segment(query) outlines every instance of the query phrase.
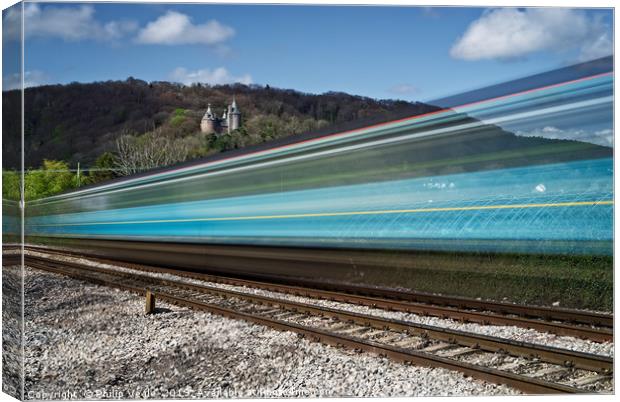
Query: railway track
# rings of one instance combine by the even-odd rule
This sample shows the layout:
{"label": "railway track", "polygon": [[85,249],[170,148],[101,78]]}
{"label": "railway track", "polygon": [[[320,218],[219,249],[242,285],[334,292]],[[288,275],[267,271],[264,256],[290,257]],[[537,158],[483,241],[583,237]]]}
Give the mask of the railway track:
{"label": "railway track", "polygon": [[157,299],[267,326],[280,330],[292,331],[316,341],[376,353],[406,363],[445,368],[460,371],[470,376],[492,382],[505,384],[529,393],[612,392],[613,359],[607,357],[518,342],[492,337],[384,318],[287,300],[176,280],[164,279],[141,272],[94,267],[85,263],[70,262],[30,255],[27,259],[28,266],[107,286],[119,288],[143,294],[150,290]]}
{"label": "railway track", "polygon": [[[504,325],[521,327],[564,336],[568,336],[600,342],[613,342],[613,315],[587,311],[512,304],[458,297],[452,297],[380,288],[341,284],[326,284],[297,280],[287,283],[277,283],[280,278],[271,278],[275,281],[254,280],[135,264],[75,253],[53,250],[43,247],[28,247],[26,251],[35,251],[59,256],[68,255],[83,257],[102,263],[115,265],[146,272],[169,274],[217,283],[261,289],[280,293],[354,304],[383,309],[458,320],[486,325]],[[31,257],[27,254],[26,259]]]}

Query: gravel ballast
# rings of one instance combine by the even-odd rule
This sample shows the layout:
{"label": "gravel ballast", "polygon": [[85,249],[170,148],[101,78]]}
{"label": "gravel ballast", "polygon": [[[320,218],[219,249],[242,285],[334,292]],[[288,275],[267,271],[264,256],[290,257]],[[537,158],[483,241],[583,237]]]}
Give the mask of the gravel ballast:
{"label": "gravel ballast", "polygon": [[22,348],[22,270],[20,265],[2,266],[2,391],[18,399],[21,399],[22,393],[22,363],[23,359]]}
{"label": "gravel ballast", "polygon": [[25,399],[212,398],[243,397],[384,396],[491,395],[509,395],[519,393],[513,389],[468,378],[459,373],[446,370],[403,365],[371,354],[336,348],[308,341],[288,332],[280,332],[264,327],[158,302],[157,314],[144,315],[144,298],[133,294],[90,284],[58,275],[27,268],[25,274]]}
{"label": "gravel ballast", "polygon": [[[561,336],[540,331],[513,326],[483,325],[474,323],[464,323],[456,320],[394,311],[390,312],[386,310],[333,301],[313,299],[301,296],[297,296],[265,290],[217,283],[181,277],[169,274],[139,272],[143,275],[147,275],[158,278],[180,281],[201,285],[216,287],[264,296],[277,298],[304,303],[309,303],[331,308],[339,309],[347,311],[422,324],[508,339],[542,345],[613,357],[614,351],[614,344],[610,342],[602,343],[566,336]],[[66,256],[61,258],[65,260],[91,264],[91,265],[123,272],[135,272],[135,270],[92,261],[87,259]],[[43,253],[30,252],[34,255],[47,256]],[[57,255],[51,258],[59,258]]]}

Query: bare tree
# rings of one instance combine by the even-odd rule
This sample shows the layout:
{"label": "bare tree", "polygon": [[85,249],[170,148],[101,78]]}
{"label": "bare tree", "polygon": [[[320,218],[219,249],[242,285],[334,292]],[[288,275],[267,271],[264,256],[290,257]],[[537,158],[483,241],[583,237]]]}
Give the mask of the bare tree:
{"label": "bare tree", "polygon": [[162,167],[186,160],[190,153],[190,148],[184,139],[176,139],[162,133],[161,129],[157,129],[138,137],[125,132],[116,140],[117,155],[115,172],[119,175],[125,176],[133,174],[158,167]]}

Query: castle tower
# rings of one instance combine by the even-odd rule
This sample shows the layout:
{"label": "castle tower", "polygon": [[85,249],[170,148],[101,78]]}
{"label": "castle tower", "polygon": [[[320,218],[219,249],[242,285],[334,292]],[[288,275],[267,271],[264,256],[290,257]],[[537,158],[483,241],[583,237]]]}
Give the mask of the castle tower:
{"label": "castle tower", "polygon": [[224,132],[229,133],[228,124],[227,112],[226,109],[225,109],[222,115],[218,120],[218,129],[219,127],[218,133],[220,133],[220,134]]}
{"label": "castle tower", "polygon": [[208,134],[215,133],[216,131],[216,118],[211,109],[211,105],[209,104],[206,112],[201,121],[201,131],[204,133]]}
{"label": "castle tower", "polygon": [[228,105],[227,110],[225,113],[226,117],[225,118],[227,130],[228,134],[230,134],[233,129],[231,123],[232,112],[232,108],[231,105]]}
{"label": "castle tower", "polygon": [[229,117],[229,130],[232,131],[238,129],[241,125],[241,114],[237,105],[236,100],[234,95],[232,105],[230,105],[230,110],[228,115]]}
{"label": "castle tower", "polygon": [[241,114],[238,108],[235,97],[233,96],[232,104],[228,105],[221,117],[216,116],[211,109],[211,104],[208,104],[208,108],[201,121],[201,132],[208,134],[220,134],[224,132],[229,134],[241,126]]}

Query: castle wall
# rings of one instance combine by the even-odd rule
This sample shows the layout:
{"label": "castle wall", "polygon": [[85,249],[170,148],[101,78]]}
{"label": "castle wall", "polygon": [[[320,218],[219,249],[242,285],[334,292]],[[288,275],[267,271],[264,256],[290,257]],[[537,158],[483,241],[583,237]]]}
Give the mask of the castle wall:
{"label": "castle wall", "polygon": [[231,131],[234,130],[238,129],[241,125],[241,117],[239,113],[233,113],[230,118],[230,123]]}
{"label": "castle wall", "polygon": [[204,133],[208,134],[215,133],[215,129],[214,122],[213,120],[203,119],[201,122],[201,131]]}

